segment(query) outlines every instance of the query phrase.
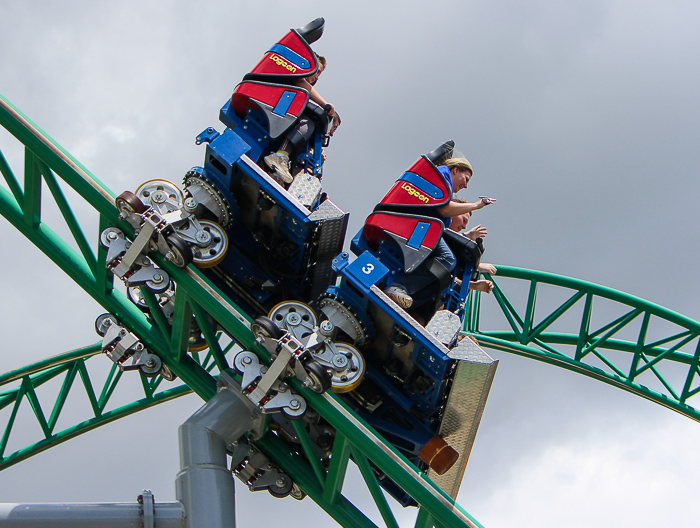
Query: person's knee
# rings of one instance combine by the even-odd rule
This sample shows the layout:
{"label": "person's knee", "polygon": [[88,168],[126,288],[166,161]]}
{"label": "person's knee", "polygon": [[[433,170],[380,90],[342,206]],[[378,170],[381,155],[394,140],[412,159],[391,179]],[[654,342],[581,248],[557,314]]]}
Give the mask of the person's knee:
{"label": "person's knee", "polygon": [[448,271],[451,272],[455,269],[457,264],[457,260],[454,254],[450,254],[443,262],[443,264]]}
{"label": "person's knee", "polygon": [[454,254],[444,240],[441,240],[438,245],[434,254],[434,259],[444,266],[450,273],[455,269],[457,264],[457,260]]}
{"label": "person's knee", "polygon": [[457,260],[454,254],[450,251],[446,251],[441,254],[436,256],[435,260],[441,264],[447,271],[451,273],[455,269],[457,264]]}

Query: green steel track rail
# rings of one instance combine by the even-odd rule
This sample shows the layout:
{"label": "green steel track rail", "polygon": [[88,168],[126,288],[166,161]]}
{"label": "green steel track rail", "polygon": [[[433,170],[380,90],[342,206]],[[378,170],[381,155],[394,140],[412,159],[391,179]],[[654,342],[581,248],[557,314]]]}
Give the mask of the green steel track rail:
{"label": "green steel track rail", "polygon": [[[486,315],[479,295],[470,299],[465,324],[466,332],[475,336],[482,346],[535,359],[579,373],[620,388],[674,410],[699,422],[700,412],[688,403],[700,390],[700,323],[682,315],[640,298],[606,287],[549,273],[504,266],[499,266],[497,276],[491,277],[496,284],[493,294],[498,305]],[[509,289],[517,288],[519,295],[507,295]],[[482,328],[481,317],[488,319],[488,328]]]}
{"label": "green steel track rail", "polygon": [[[178,376],[179,381],[168,383],[159,378],[142,378],[133,400],[122,405],[112,400],[118,386],[140,375],[133,373],[122,374],[91,345],[0,376],[0,410],[10,415],[0,438],[0,470],[100,425],[192,391],[206,401],[216,393],[218,373],[229,370],[227,353],[236,346],[257,352],[264,362],[270,360],[265,350],[255,345],[246,316],[194,268],[178,269],[157,255],[152,255],[157,264],[167,271],[176,284],[174,321],[170,326],[153,294],[142,291],[152,314],[149,319],[115,287],[105,265],[106,251],[85,235],[66,196],[66,184],[77,193],[80,207],[93,209],[98,213],[100,230],[117,225],[131,238],[134,230],[118,217],[113,194],[87,170],[7,100],[0,96],[0,124],[16,138],[24,149],[23,179],[21,183],[0,150],[0,170],[6,186],[0,185],[0,213],[107,311],[115,315]],[[399,527],[371,469],[374,465],[405,489],[420,505],[416,527],[452,528],[481,525],[331,394],[316,395],[292,379],[291,384],[304,395],[309,405],[336,429],[332,461],[327,470],[319,460],[307,432],[300,426],[297,431],[303,448],[296,453],[270,431],[254,443],[310,497],[340,524],[347,527],[368,528],[377,526],[342,494],[346,471],[351,458],[357,466],[387,528]],[[62,419],[69,394],[83,390],[93,415],[88,419],[64,427]],[[6,450],[14,429],[32,419],[40,427],[42,439],[10,453]],[[66,241],[47,225],[44,205],[52,199],[71,235]],[[192,314],[196,317],[209,348],[208,353],[189,353],[188,343]],[[102,383],[96,383],[101,360],[107,373]],[[215,320],[221,332],[207,321]],[[54,392],[43,390],[51,384]]]}
{"label": "green steel track rail", "polygon": [[[8,373],[0,376],[0,409],[11,409],[4,433],[0,440],[0,469],[4,469],[38,453],[90,430],[142,410],[192,392],[187,386],[182,384],[163,390],[161,377],[150,379],[140,376],[143,398],[112,408],[115,391],[122,380],[122,372],[113,364],[100,388],[90,376],[91,371],[104,370],[105,364],[98,344],[66,353]],[[32,415],[40,427],[42,438],[27,447],[5,455],[9,438],[13,430],[21,407],[24,402],[31,407]],[[62,416],[69,394],[84,390],[93,415],[57,431],[58,421]],[[55,398],[45,398],[42,392],[44,386],[57,381],[60,387]],[[41,404],[48,400],[53,403],[48,416]]]}

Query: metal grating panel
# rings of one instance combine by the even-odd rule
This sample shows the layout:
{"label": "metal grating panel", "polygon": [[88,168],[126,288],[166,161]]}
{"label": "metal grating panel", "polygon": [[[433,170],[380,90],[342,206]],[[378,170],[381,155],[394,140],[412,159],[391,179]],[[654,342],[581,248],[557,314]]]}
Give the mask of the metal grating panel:
{"label": "metal grating panel", "polygon": [[450,352],[450,356],[459,361],[439,432],[446,442],[459,453],[459,461],[447,472],[442,477],[429,470],[428,475],[440,488],[452,498],[456,499],[485,406],[498,363],[494,360],[470,338],[463,338],[457,347]]}
{"label": "metal grating panel", "polygon": [[331,200],[328,199],[323,202],[310,214],[308,218],[313,221],[329,220],[342,219],[346,214],[334,204]]}
{"label": "metal grating panel", "polygon": [[347,229],[348,215],[341,210],[329,200],[325,200],[308,218],[319,224],[315,232],[313,241],[316,246],[314,258],[314,267],[312,287],[310,298],[315,299],[320,295],[335,281],[336,273],[332,268],[331,262],[342,250]]}
{"label": "metal grating panel", "polygon": [[316,177],[307,173],[298,173],[295,177],[288,189],[288,193],[291,195],[303,205],[310,208],[315,202],[316,203],[322,191],[321,181]]}
{"label": "metal grating panel", "polygon": [[447,310],[441,310],[436,312],[426,326],[426,330],[434,335],[442,343],[448,346],[454,341],[462,327],[462,320],[455,314]]}

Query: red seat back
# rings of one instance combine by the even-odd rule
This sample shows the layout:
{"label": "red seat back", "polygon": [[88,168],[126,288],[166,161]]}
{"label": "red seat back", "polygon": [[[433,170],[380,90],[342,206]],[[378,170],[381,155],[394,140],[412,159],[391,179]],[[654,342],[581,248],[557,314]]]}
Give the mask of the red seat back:
{"label": "red seat back", "polygon": [[447,204],[452,198],[452,189],[436,166],[425,156],[421,156],[395,183],[379,204],[378,209],[407,211],[412,209],[433,208]]}
{"label": "red seat back", "polygon": [[296,121],[305,108],[310,95],[304,89],[288,85],[259,82],[244,81],[236,87],[231,99],[231,105],[239,118],[244,119],[248,109],[254,109],[265,115],[269,124],[269,134],[272,139],[279,137]]}
{"label": "red seat back", "polygon": [[399,248],[403,257],[405,271],[410,274],[433,250],[441,239],[444,227],[441,221],[436,218],[395,212],[375,212],[368,217],[363,228],[363,235],[372,249],[377,249],[382,239],[393,240]]}
{"label": "red seat back", "polygon": [[302,38],[296,30],[292,29],[266,53],[257,65],[245,76],[243,80],[273,80],[277,82],[287,82],[280,78],[285,78],[290,80],[305,77],[315,73],[318,67],[316,57],[308,43]]}

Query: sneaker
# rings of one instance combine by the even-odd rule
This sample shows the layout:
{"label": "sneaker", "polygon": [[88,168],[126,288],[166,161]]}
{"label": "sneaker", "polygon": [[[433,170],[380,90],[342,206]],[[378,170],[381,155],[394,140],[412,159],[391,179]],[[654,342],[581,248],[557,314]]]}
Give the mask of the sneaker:
{"label": "sneaker", "polygon": [[407,293],[405,289],[399,286],[393,285],[383,292],[403,309],[408,309],[412,306],[413,300],[411,296]]}
{"label": "sneaker", "polygon": [[265,157],[264,160],[267,166],[273,170],[278,178],[284,183],[292,183],[293,178],[290,172],[290,165],[289,156],[285,153],[280,151],[272,153]]}

